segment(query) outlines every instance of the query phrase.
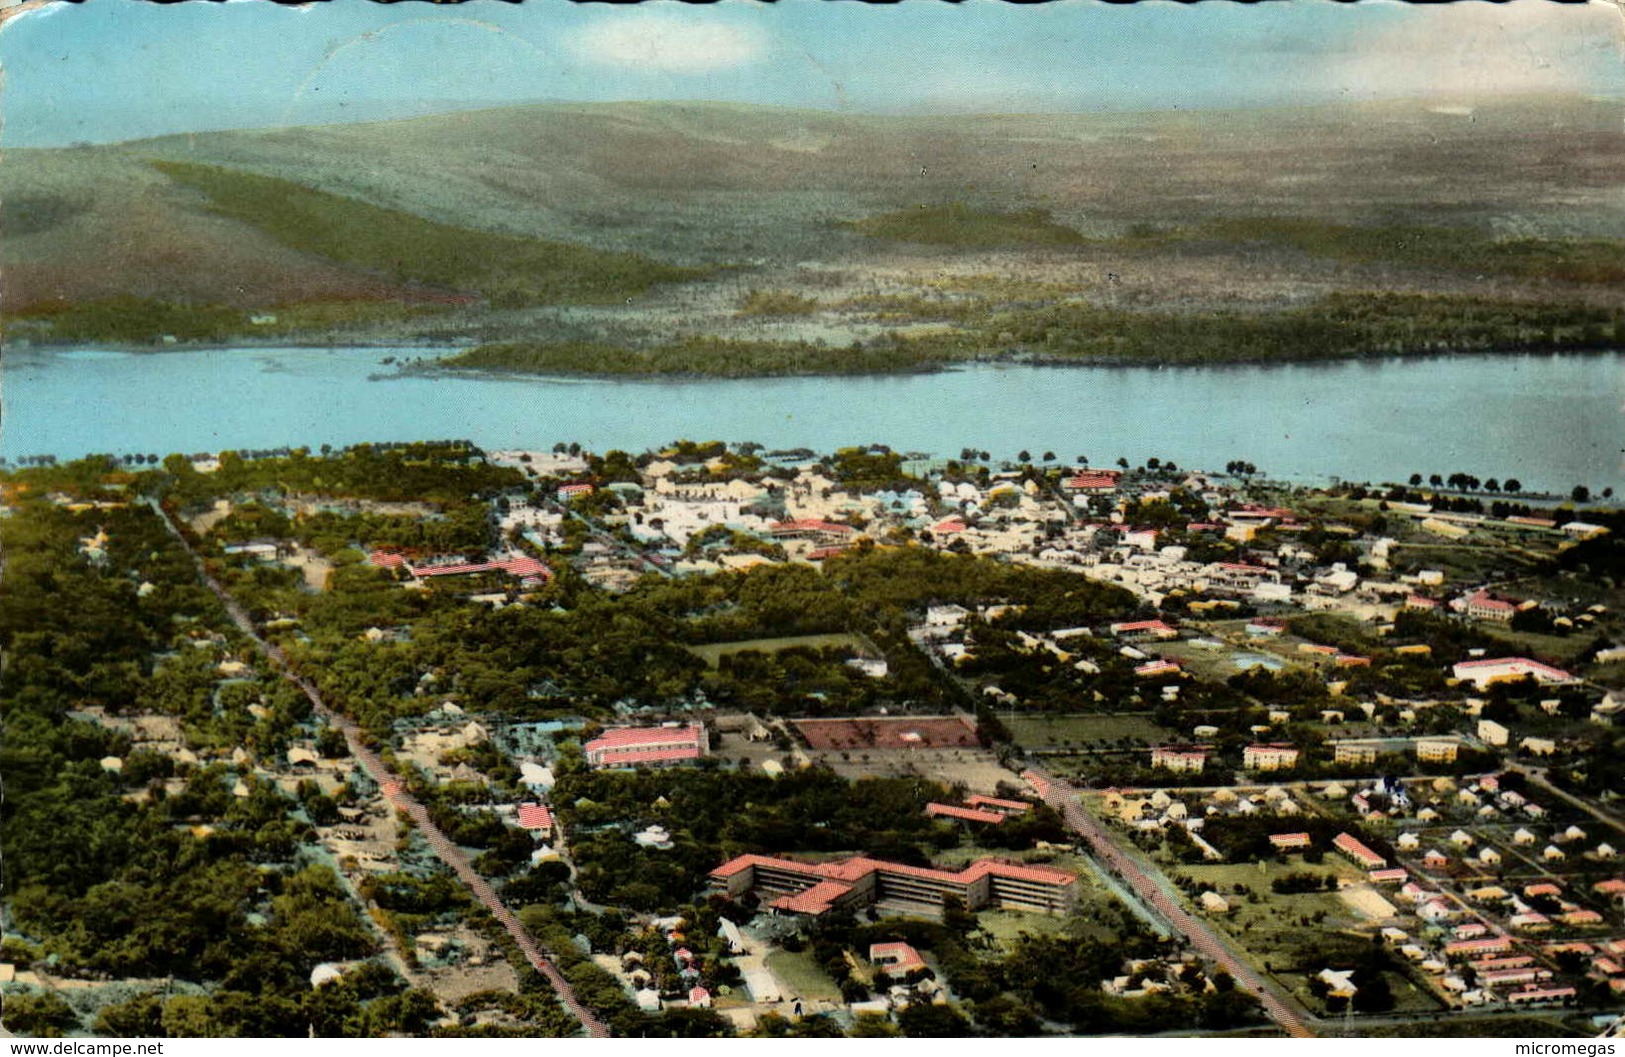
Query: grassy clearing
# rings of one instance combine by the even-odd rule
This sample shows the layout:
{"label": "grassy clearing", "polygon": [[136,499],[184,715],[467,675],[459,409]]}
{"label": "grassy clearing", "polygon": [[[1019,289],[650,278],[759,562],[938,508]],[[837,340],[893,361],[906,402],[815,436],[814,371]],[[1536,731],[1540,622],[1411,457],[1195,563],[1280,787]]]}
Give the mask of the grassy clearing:
{"label": "grassy clearing", "polygon": [[[1309,929],[1323,930],[1338,928],[1340,923],[1355,918],[1354,913],[1335,892],[1316,892],[1282,895],[1271,891],[1272,880],[1285,874],[1307,870],[1318,873],[1335,872],[1342,866],[1330,862],[1322,866],[1306,866],[1296,861],[1285,864],[1273,863],[1188,866],[1182,869],[1195,879],[1212,883],[1232,907],[1230,914],[1211,916],[1211,920],[1234,936],[1265,962],[1275,950],[1293,944]],[[1251,903],[1249,896],[1234,893],[1237,884],[1246,886],[1259,899]]]}
{"label": "grassy clearing", "polygon": [[1568,1024],[1564,1017],[1506,1016],[1475,1018],[1464,1016],[1448,1016],[1437,1021],[1421,1022],[1373,1029],[1360,1033],[1369,1038],[1513,1038],[1589,1037],[1591,1032]]}
{"label": "grassy clearing", "polygon": [[1306,219],[1276,217],[1213,220],[1196,229],[1195,236],[1238,242],[1266,242],[1318,256],[1359,263],[1377,262],[1447,270],[1588,283],[1618,283],[1625,280],[1625,242],[1607,239],[1497,239],[1485,233],[1466,229],[1413,226],[1356,227]]}
{"label": "grassy clearing", "polygon": [[208,194],[213,212],[253,225],[291,248],[389,275],[400,280],[477,293],[499,307],[569,303],[602,304],[642,294],[655,284],[697,278],[700,271],[669,266],[634,253],[600,251],[585,246],[498,234],[434,222],[415,215],[308,188],[292,182],[224,168],[180,162],[154,161],[153,166],[176,182]]}
{"label": "grassy clearing", "polygon": [[714,643],[687,647],[688,651],[703,659],[710,668],[717,668],[722,657],[748,651],[771,653],[794,648],[816,649],[837,648],[849,649],[860,656],[870,657],[878,656],[878,651],[860,635],[842,632],[756,639],[727,643]]}
{"label": "grassy clearing", "polygon": [[988,933],[1004,948],[1011,949],[1017,945],[1024,934],[1036,937],[1056,936],[1067,932],[1069,925],[1077,925],[1077,919],[1047,914],[1026,913],[1004,910],[986,910],[978,913],[978,921],[982,929]]}
{"label": "grassy clearing", "polygon": [[979,209],[958,202],[932,206],[924,205],[873,216],[850,222],[847,226],[871,238],[970,249],[1047,246],[1074,246],[1089,242],[1080,232],[1052,220],[1047,210],[1030,209],[1009,213]]}
{"label": "grassy clearing", "polygon": [[1015,742],[1024,749],[1081,746],[1089,742],[1114,741],[1127,737],[1155,743],[1173,736],[1173,732],[1155,723],[1148,715],[1081,715],[1064,716],[1017,717],[1003,720]]}
{"label": "grassy clearing", "polygon": [[751,289],[741,303],[737,313],[741,316],[761,316],[765,317],[809,315],[819,310],[820,304],[817,300],[790,291]]}
{"label": "grassy clearing", "polygon": [[841,994],[833,979],[818,965],[809,951],[793,952],[780,950],[768,955],[765,960],[767,966],[779,980],[786,998],[798,997],[804,1000],[818,1000],[841,1001]]}

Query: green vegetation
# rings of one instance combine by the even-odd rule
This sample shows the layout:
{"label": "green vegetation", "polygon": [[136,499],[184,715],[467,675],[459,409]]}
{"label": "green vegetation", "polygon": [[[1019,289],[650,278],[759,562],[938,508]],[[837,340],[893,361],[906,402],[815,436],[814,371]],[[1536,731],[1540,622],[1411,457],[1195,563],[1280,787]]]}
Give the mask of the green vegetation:
{"label": "green vegetation", "polygon": [[[589,899],[647,911],[672,909],[703,888],[709,871],[740,853],[862,853],[925,866],[930,848],[950,846],[958,841],[956,827],[925,815],[925,803],[949,795],[941,785],[903,779],[867,779],[851,783],[826,770],[811,769],[774,778],[712,770],[656,772],[578,771],[561,776],[553,797],[572,833],[571,851],[578,868],[577,884]],[[632,843],[627,834],[654,822],[668,828],[675,846],[668,850],[649,850]],[[668,807],[651,807],[663,797]]]}
{"label": "green vegetation", "polygon": [[228,305],[191,303],[123,295],[74,303],[56,300],[35,303],[9,316],[3,327],[8,337],[63,343],[95,342],[158,346],[171,337],[178,343],[218,343],[250,337],[265,338],[378,324],[424,320],[450,310],[447,304],[335,299],[268,306],[267,313],[275,321],[255,321],[257,315]]}
{"label": "green vegetation", "polygon": [[705,661],[710,668],[717,668],[721,659],[745,652],[776,653],[788,649],[834,649],[846,651],[856,656],[872,656],[877,651],[860,636],[850,633],[835,633],[755,639],[737,642],[704,644],[689,647],[690,651]]}
{"label": "green vegetation", "polygon": [[1056,364],[1211,364],[1245,362],[1290,362],[1492,351],[1604,348],[1619,341],[1625,311],[1576,303],[1525,302],[1474,297],[1340,292],[1300,307],[1261,311],[1226,309],[1199,312],[1129,311],[1074,300],[1000,310],[918,299],[888,300],[889,311],[905,310],[922,318],[964,317],[965,327],[910,337],[893,332],[870,343],[835,349],[807,342],[745,341],[699,336],[642,348],[593,342],[509,343],[480,346],[437,362],[439,367],[536,373],[739,377],[887,373],[927,370],[958,362],[1011,359]]}
{"label": "green vegetation", "polygon": [[842,998],[840,988],[825,970],[818,965],[811,952],[806,950],[793,952],[782,950],[769,955],[766,961],[768,967],[793,995],[808,1000],[821,1000],[838,1001]]}
{"label": "green vegetation", "polygon": [[1137,739],[1151,745],[1169,739],[1175,733],[1155,722],[1149,715],[1097,715],[1071,716],[1021,716],[1003,720],[1014,742],[1023,748],[1034,749],[1085,746],[1091,742],[1114,742],[1124,738]]}
{"label": "green vegetation", "polygon": [[795,316],[812,314],[820,308],[819,303],[816,299],[803,296],[790,291],[752,289],[742,301],[737,314],[744,316]]}
{"label": "green vegetation", "polygon": [[[7,792],[0,809],[0,850],[7,867],[7,930],[29,942],[8,942],[8,951],[63,977],[171,977],[208,988],[208,994],[141,995],[101,1010],[94,1029],[105,1034],[195,1036],[361,1035],[420,1030],[438,1013],[430,996],[413,994],[393,971],[375,961],[351,967],[341,983],[312,990],[309,975],[319,962],[367,959],[378,951],[378,938],[332,868],[310,863],[303,850],[314,838],[304,809],[328,798],[290,796],[250,771],[219,760],[234,746],[273,756],[283,751],[290,734],[309,721],[309,702],[287,685],[263,686],[248,678],[222,684],[214,672],[224,644],[238,642],[216,599],[198,584],[190,561],[156,516],[139,504],[73,512],[54,505],[30,486],[0,525],[8,566],[0,594],[0,712],[7,733],[0,754]],[[201,762],[179,764],[170,755],[131,747],[130,735],[95,719],[91,707],[115,716],[137,710],[173,717]],[[47,1034],[87,1030],[77,1014],[49,998],[7,996],[7,1028]],[[29,485],[60,486],[85,472],[85,463],[19,474]],[[108,535],[104,559],[90,562],[76,553],[76,540],[100,530]],[[125,759],[122,771],[102,766],[108,755]],[[263,709],[257,719],[245,709],[251,699]]]}
{"label": "green vegetation", "polygon": [[1373,293],[1338,293],[1299,308],[1260,312],[1224,310],[1185,314],[1125,311],[1072,302],[993,316],[986,328],[1008,334],[1012,344],[1043,360],[1060,362],[1159,363],[1287,362],[1470,351],[1603,347],[1617,341],[1625,311],[1582,305],[1503,301],[1484,298]]}
{"label": "green vegetation", "polygon": [[108,342],[159,345],[166,336],[185,342],[221,341],[251,329],[248,313],[222,304],[198,305],[129,296],[120,296],[71,304],[51,302],[30,307],[27,312],[9,321],[8,330],[12,336],[27,336],[67,343]]}
{"label": "green vegetation", "polygon": [[1625,281],[1625,241],[1598,239],[1501,239],[1471,229],[1413,226],[1352,226],[1298,218],[1267,217],[1213,220],[1199,226],[1190,235],[1239,242],[1268,242],[1336,260],[1393,264],[1424,268],[1598,284],[1615,284]]}
{"label": "green vegetation", "polygon": [[936,367],[938,360],[929,351],[905,346],[832,348],[808,342],[731,340],[713,337],[689,337],[674,342],[637,348],[597,342],[506,343],[483,345],[440,360],[435,366],[459,370],[489,370],[547,374],[637,375],[694,375],[729,378],[746,377],[892,373]]}
{"label": "green vegetation", "polygon": [[1009,213],[971,207],[961,202],[935,206],[923,205],[849,222],[846,226],[871,238],[946,246],[962,249],[979,249],[1009,247],[1073,246],[1089,241],[1077,231],[1054,221],[1047,210],[1033,208]]}
{"label": "green vegetation", "polygon": [[214,212],[252,225],[292,248],[383,273],[398,280],[451,290],[476,292],[497,307],[568,303],[602,304],[640,295],[656,284],[697,278],[699,271],[661,264],[638,254],[608,252],[577,245],[487,232],[435,222],[407,213],[312,189],[289,181],[225,168],[173,161],[153,161],[153,166],[176,182],[208,194]]}

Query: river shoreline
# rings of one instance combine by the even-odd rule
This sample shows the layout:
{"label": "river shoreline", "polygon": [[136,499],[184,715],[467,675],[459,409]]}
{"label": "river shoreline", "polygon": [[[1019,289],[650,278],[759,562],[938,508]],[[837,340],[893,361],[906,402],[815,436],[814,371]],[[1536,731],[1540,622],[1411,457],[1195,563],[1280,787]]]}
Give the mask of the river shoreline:
{"label": "river shoreline", "polygon": [[357,341],[335,342],[292,339],[287,341],[221,342],[157,346],[122,343],[30,344],[5,347],[11,353],[63,354],[97,352],[147,356],[181,353],[238,352],[260,353],[283,349],[335,352],[436,350],[441,354],[426,362],[407,362],[398,356],[377,365],[393,369],[373,373],[368,380],[385,381],[400,378],[454,378],[467,377],[615,381],[739,381],[781,379],[833,379],[903,377],[984,368],[1015,367],[1137,369],[1160,370],[1334,366],[1352,363],[1420,363],[1476,356],[1525,356],[1562,357],[1607,355],[1619,351],[1617,343],[1580,343],[1561,345],[1506,345],[1488,348],[1458,348],[1413,352],[1378,352],[1315,356],[1238,357],[1218,359],[1099,357],[1085,359],[1016,351],[1001,354],[952,358],[875,370],[804,370],[729,374],[701,371],[604,371],[449,365],[444,361],[478,346],[458,347],[430,341]]}

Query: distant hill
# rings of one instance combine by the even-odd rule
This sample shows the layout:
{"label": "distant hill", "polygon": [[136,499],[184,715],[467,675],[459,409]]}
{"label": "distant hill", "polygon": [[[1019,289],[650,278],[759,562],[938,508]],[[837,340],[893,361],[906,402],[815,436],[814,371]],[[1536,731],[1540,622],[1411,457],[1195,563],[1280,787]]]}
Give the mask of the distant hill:
{"label": "distant hill", "polygon": [[[409,306],[439,314],[467,303],[492,310],[535,304],[622,302],[709,275],[825,262],[831,269],[1007,248],[1058,252],[1171,230],[1192,233],[1176,250],[1181,262],[1259,242],[1270,247],[1272,275],[1324,276],[1311,259],[1383,265],[1383,235],[1328,249],[1327,230],[1421,227],[1464,229],[1475,239],[1566,236],[1625,239],[1616,193],[1625,158],[1616,104],[1573,98],[1525,98],[1471,110],[1407,102],[1274,110],[1002,116],[869,116],[716,104],[534,105],[351,125],[208,133],[93,147],[9,151],[0,174],[0,252],[10,313],[61,312],[119,298],[250,311],[271,306]],[[1449,269],[1450,238],[1428,254],[1395,253],[1394,267]],[[1576,279],[1612,277],[1614,249],[1593,244]]]}

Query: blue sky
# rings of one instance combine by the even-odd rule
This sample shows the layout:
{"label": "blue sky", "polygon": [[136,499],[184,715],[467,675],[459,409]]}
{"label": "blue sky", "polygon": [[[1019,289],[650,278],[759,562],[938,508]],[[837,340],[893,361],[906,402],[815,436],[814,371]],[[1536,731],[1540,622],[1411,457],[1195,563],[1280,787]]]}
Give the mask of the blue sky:
{"label": "blue sky", "polygon": [[1026,112],[1296,105],[1351,99],[1436,95],[1467,104],[1498,91],[1563,91],[1625,99],[1620,9],[1603,2],[1575,8],[1535,0],[1422,7],[1376,0],[1345,6],[1306,0],[1269,5],[1143,3],[1123,8],[1069,0],[1029,8],[982,0],[952,6],[916,0],[892,8],[817,0],[787,0],[771,6],[732,0],[701,9],[656,1],[635,7],[481,0],[456,6],[340,0],[291,8],[256,0],[160,5],[140,0],[89,0],[80,5],[53,4],[10,20],[0,32],[0,61],[5,67],[1,144],[19,147],[114,141],[183,131],[344,121],[529,101],[710,100],[863,112]]}

